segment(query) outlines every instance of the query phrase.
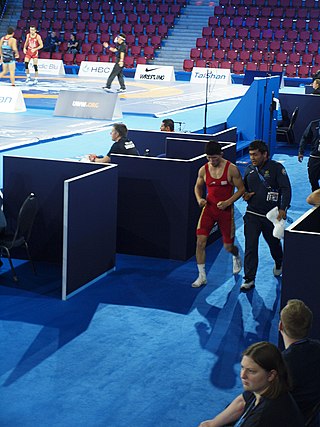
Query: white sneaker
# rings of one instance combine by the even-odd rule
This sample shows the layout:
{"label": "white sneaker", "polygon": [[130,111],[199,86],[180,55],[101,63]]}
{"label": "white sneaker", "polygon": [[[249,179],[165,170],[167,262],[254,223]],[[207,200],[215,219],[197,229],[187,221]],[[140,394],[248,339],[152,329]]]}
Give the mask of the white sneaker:
{"label": "white sneaker", "polygon": [[242,265],[242,264],[241,260],[240,255],[236,255],[238,256],[233,256],[233,274],[237,274],[241,271]]}
{"label": "white sneaker", "polygon": [[198,288],[202,286],[207,284],[207,280],[206,277],[198,276],[198,278],[193,282],[191,286],[194,288]]}
{"label": "white sneaker", "polygon": [[27,77],[25,83],[30,83],[31,80],[30,77]]}
{"label": "white sneaker", "polygon": [[241,291],[248,291],[255,287],[255,282],[254,280],[250,280],[246,279],[242,284],[240,288]]}
{"label": "white sneaker", "polygon": [[38,79],[34,79],[34,83],[33,81],[34,84],[38,84]]}
{"label": "white sneaker", "polygon": [[282,273],[282,264],[279,269],[278,267],[277,269],[276,263],[273,268],[273,273],[275,277],[279,277]]}

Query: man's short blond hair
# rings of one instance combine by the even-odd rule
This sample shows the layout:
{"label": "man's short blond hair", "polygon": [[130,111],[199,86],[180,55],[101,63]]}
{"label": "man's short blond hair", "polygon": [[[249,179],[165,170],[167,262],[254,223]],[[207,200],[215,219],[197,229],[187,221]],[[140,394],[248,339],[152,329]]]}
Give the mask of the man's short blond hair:
{"label": "man's short blond hair", "polygon": [[309,334],[312,325],[313,315],[312,311],[309,308],[303,301],[297,299],[293,299],[288,301],[286,306],[281,310],[280,317],[284,333],[291,339],[301,339],[306,338]]}

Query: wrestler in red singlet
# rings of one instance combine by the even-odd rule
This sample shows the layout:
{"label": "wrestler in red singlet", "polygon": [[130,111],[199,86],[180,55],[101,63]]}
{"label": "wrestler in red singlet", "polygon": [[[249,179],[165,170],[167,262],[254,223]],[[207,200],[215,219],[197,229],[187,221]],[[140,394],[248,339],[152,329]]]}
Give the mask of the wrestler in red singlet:
{"label": "wrestler in red singlet", "polygon": [[217,207],[217,203],[222,200],[227,200],[233,195],[234,186],[228,182],[228,173],[230,162],[227,160],[222,176],[219,178],[213,178],[210,174],[208,162],[205,166],[207,197],[206,196],[207,203],[204,207],[199,220],[196,235],[202,235],[209,236],[210,233],[215,223],[218,223],[223,239],[223,243],[233,243],[234,239],[233,205],[231,205],[224,210],[222,210]]}

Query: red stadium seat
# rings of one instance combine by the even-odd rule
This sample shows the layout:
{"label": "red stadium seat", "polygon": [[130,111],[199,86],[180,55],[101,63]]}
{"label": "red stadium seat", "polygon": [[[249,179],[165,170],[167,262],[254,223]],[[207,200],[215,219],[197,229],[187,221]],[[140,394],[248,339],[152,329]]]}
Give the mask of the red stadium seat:
{"label": "red stadium seat", "polygon": [[275,63],[271,65],[271,71],[277,72],[281,72],[283,71],[283,67],[282,65],[278,63]]}
{"label": "red stadium seat", "polygon": [[51,59],[60,60],[62,60],[63,54],[62,56],[62,52],[53,52],[51,56]]}
{"label": "red stadium seat", "polygon": [[150,40],[151,45],[156,49],[161,47],[161,37],[157,35],[153,35]]}
{"label": "red stadium seat", "polygon": [[98,54],[98,55],[102,53],[104,48],[102,44],[100,43],[94,43],[92,47],[92,50],[94,54]]}
{"label": "red stadium seat", "polygon": [[131,46],[130,50],[131,56],[136,57],[137,57],[141,55],[141,46],[140,46],[135,45]]}
{"label": "red stadium seat", "polygon": [[261,51],[260,51],[257,50],[252,52],[252,60],[253,62],[257,62],[258,63],[262,61],[262,59],[263,55]]}
{"label": "red stadium seat", "polygon": [[210,61],[213,57],[213,49],[209,48],[202,50],[202,58],[207,61]]}
{"label": "red stadium seat", "polygon": [[86,54],[82,53],[77,53],[75,56],[75,62],[77,65],[81,65],[81,61],[82,62],[86,60]]}
{"label": "red stadium seat", "polygon": [[235,62],[233,65],[233,73],[238,74],[243,74],[244,72],[244,63],[242,62]]}
{"label": "red stadium seat", "polygon": [[197,59],[195,65],[196,67],[205,68],[207,64],[207,63],[208,62],[203,59]]}
{"label": "red stadium seat", "polygon": [[297,69],[296,65],[291,64],[287,64],[285,68],[285,73],[287,77],[296,77],[297,73]]}
{"label": "red stadium seat", "polygon": [[138,64],[142,64],[142,65],[147,63],[147,61],[145,57],[140,57],[136,58],[136,62],[137,66]]}
{"label": "red stadium seat", "polygon": [[98,62],[98,54],[94,54],[90,53],[92,54],[88,54],[86,58],[87,61],[94,62]]}
{"label": "red stadium seat", "polygon": [[228,51],[227,50],[226,59],[229,61],[233,63],[236,61],[237,61],[238,57],[238,52],[235,50],[232,49]]}
{"label": "red stadium seat", "polygon": [[186,71],[191,72],[193,68],[194,64],[193,60],[189,59],[185,59],[183,63],[183,70]]}
{"label": "red stadium seat", "polygon": [[128,56],[128,54],[125,58],[124,63],[125,68],[134,68],[134,57],[132,56]]}
{"label": "red stadium seat", "polygon": [[284,41],[282,44],[282,52],[291,53],[293,50],[293,42],[289,41]]}
{"label": "red stadium seat", "polygon": [[99,57],[99,61],[102,62],[109,62],[110,60],[110,56],[107,54],[103,54],[105,55],[100,55]]}
{"label": "red stadium seat", "polygon": [[306,53],[302,55],[302,65],[311,65],[313,61],[313,55],[308,53]]}
{"label": "red stadium seat", "polygon": [[146,58],[147,59],[153,59],[154,57],[154,47],[150,46],[145,46],[144,49],[144,55]]}
{"label": "red stadium seat", "polygon": [[224,38],[220,40],[220,48],[226,50],[228,50],[229,49],[231,44],[231,40],[228,38]]}
{"label": "red stadium seat", "polygon": [[246,70],[251,71],[256,71],[258,67],[256,63],[252,62],[248,62],[246,65]]}
{"label": "red stadium seat", "polygon": [[201,50],[197,48],[192,48],[190,51],[190,58],[194,60],[199,59],[200,59],[201,55]]}
{"label": "red stadium seat", "polygon": [[143,34],[140,34],[137,39],[137,41],[138,45],[143,46],[149,45],[148,44],[148,40],[149,40],[147,35]]}
{"label": "red stadium seat", "polygon": [[288,56],[286,52],[278,52],[276,55],[276,62],[283,65],[286,64],[287,60],[287,56]]}
{"label": "red stadium seat", "polygon": [[244,51],[240,51],[239,56],[240,61],[244,62],[245,63],[249,62],[250,56],[250,52],[246,50],[242,50]]}
{"label": "red stadium seat", "polygon": [[240,50],[242,50],[243,46],[243,40],[241,39],[234,39],[232,43],[232,48],[239,51]]}
{"label": "red stadium seat", "polygon": [[145,29],[146,34],[149,36],[157,35],[156,34],[156,26],[153,24],[148,24]]}
{"label": "red stadium seat", "polygon": [[210,48],[214,49],[218,48],[219,42],[220,41],[216,38],[212,38],[208,40],[208,48]]}

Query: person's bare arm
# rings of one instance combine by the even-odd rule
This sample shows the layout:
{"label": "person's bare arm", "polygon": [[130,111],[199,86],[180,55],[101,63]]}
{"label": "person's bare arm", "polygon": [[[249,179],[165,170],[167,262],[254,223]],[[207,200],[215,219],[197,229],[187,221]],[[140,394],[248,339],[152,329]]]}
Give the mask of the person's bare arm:
{"label": "person's bare arm", "polygon": [[197,200],[197,202],[201,208],[206,205],[207,201],[203,197],[203,188],[205,184],[205,170],[204,166],[199,169],[198,175],[194,189],[194,193]]}
{"label": "person's bare arm", "polygon": [[203,421],[205,422],[200,423],[199,427],[222,427],[226,425],[230,424],[238,420],[242,416],[245,406],[245,401],[242,395],[240,395],[232,401],[228,407],[215,417],[211,420]]}
{"label": "person's bare arm", "polygon": [[89,155],[89,159],[91,162],[100,163],[109,163],[111,162],[111,158],[108,156],[107,155],[103,157],[99,157],[95,154],[91,154]]}
{"label": "person's bare arm", "polygon": [[309,204],[317,206],[318,205],[320,205],[320,189],[319,189],[317,190],[316,190],[309,195],[306,200]]}
{"label": "person's bare arm", "polygon": [[237,200],[244,194],[245,190],[244,184],[240,173],[238,169],[235,165],[231,164],[229,167],[229,174],[228,178],[230,183],[232,183],[237,190],[233,194],[230,198],[224,201],[220,201],[217,203],[217,207],[222,210],[226,209],[227,207],[231,205]]}

